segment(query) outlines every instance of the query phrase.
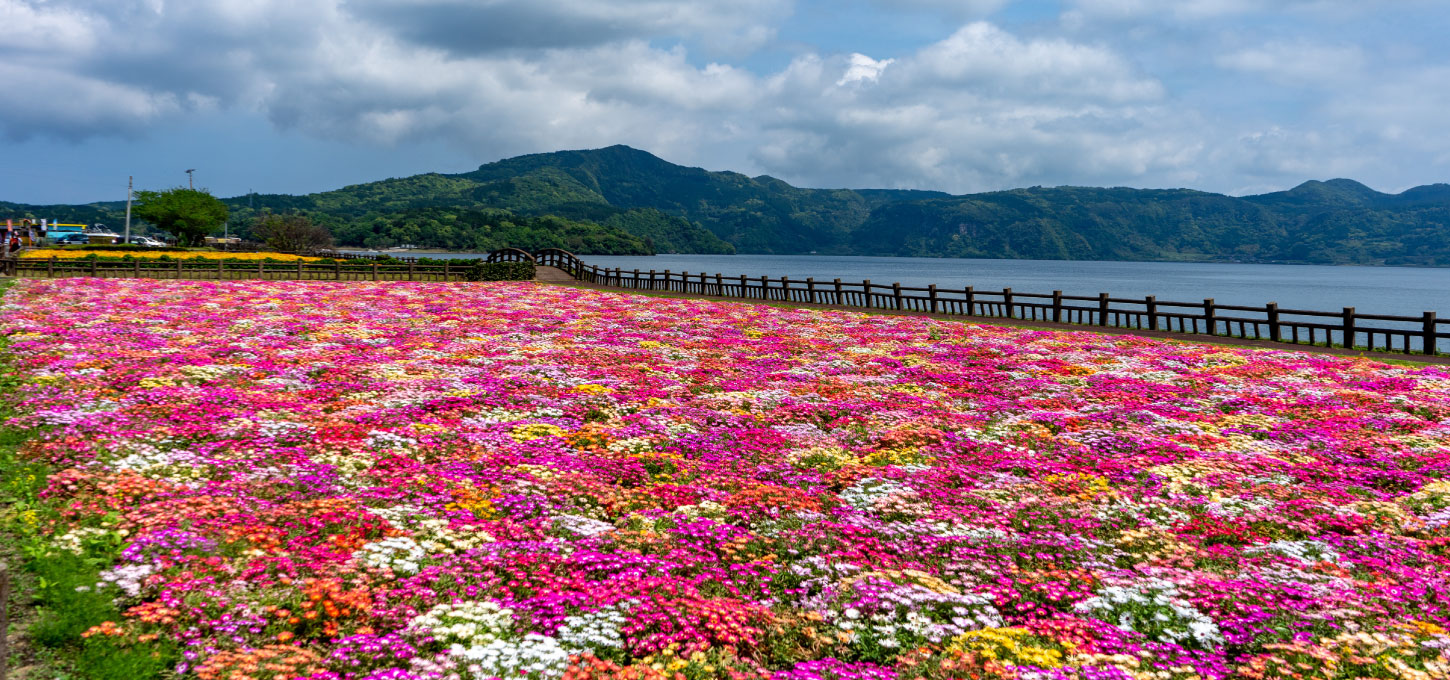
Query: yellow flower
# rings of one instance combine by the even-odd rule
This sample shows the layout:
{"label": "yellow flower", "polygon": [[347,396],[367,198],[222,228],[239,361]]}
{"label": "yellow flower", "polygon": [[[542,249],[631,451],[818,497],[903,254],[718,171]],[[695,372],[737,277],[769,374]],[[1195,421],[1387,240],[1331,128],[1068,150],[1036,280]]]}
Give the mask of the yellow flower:
{"label": "yellow flower", "polygon": [[530,423],[514,427],[511,433],[511,437],[518,442],[530,441],[551,436],[561,436],[565,434],[565,430],[555,425],[544,423]]}

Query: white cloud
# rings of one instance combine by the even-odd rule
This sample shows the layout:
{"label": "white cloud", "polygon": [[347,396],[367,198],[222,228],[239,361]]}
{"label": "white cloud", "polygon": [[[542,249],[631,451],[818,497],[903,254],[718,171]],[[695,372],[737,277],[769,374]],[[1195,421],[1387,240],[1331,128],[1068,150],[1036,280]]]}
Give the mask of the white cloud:
{"label": "white cloud", "polygon": [[895,61],[894,59],[875,60],[866,55],[854,52],[849,59],[850,64],[843,76],[835,83],[839,86],[877,80],[886,67]]}
{"label": "white cloud", "polygon": [[[1150,18],[1170,18],[1177,21],[1193,21],[1259,13],[1286,12],[1338,16],[1359,12],[1373,12],[1381,10],[1380,3],[1372,3],[1361,0],[1174,0],[1166,2],[1159,0],[1071,0],[1069,7],[1063,14],[1065,22],[1076,24],[1092,20],[1138,20]],[[1405,4],[1411,4],[1417,0],[1396,0]]]}
{"label": "white cloud", "polygon": [[[915,187],[967,191],[1027,184],[1244,185],[1383,168],[1382,157],[1422,152],[1443,168],[1450,151],[1443,134],[1445,68],[1387,69],[1383,51],[1321,35],[1293,42],[1199,27],[1203,19],[1265,11],[1238,0],[1071,0],[1084,28],[1070,33],[1048,22],[1017,28],[976,20],[931,43],[917,46],[849,45],[838,54],[807,49],[773,71],[737,56],[769,42],[792,8],[790,0],[479,0],[0,0],[0,24],[16,36],[0,63],[0,87],[25,94],[0,109],[0,134],[11,139],[145,134],[202,109],[242,110],[267,118],[279,127],[350,144],[399,145],[441,141],[484,160],[521,153],[626,143],[687,164],[770,173],[806,185]],[[1254,73],[1307,111],[1293,121],[1239,91]],[[1347,11],[1339,0],[1269,2],[1280,12]],[[916,0],[916,6],[957,7],[976,17],[1004,7],[1002,0],[954,3]],[[1173,22],[1164,38],[1161,23],[1122,32],[1115,20]]]}
{"label": "white cloud", "polygon": [[1318,85],[1336,87],[1356,85],[1363,76],[1367,61],[1362,49],[1355,45],[1330,46],[1301,42],[1294,43],[1270,42],[1261,46],[1241,50],[1220,56],[1216,61],[1220,66],[1244,72],[1259,74],[1283,85]]}
{"label": "white cloud", "polygon": [[1027,95],[1092,100],[1132,101],[1156,99],[1162,95],[1162,87],[1152,79],[1136,75],[1124,59],[1106,48],[1075,43],[1062,39],[1041,39],[1025,41],[989,23],[975,22],[965,26],[946,39],[923,49],[903,66],[915,83],[924,86],[966,87],[1016,96]]}
{"label": "white cloud", "polygon": [[417,44],[466,55],[511,49],[589,47],[607,43],[664,36],[695,38],[713,50],[732,54],[754,50],[774,36],[775,25],[790,11],[790,3],[779,0],[696,0],[692,2],[658,0],[349,0],[344,7],[353,15],[376,23],[391,33]]}

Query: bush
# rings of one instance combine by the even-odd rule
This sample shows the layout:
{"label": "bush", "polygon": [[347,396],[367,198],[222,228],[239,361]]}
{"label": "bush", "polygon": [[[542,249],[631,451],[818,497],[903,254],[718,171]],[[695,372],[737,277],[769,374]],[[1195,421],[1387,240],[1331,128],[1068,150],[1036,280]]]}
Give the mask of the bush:
{"label": "bush", "polygon": [[40,646],[55,647],[77,644],[81,641],[81,634],[91,627],[108,620],[119,620],[120,614],[112,602],[114,594],[93,588],[99,580],[97,567],[81,557],[67,554],[43,556],[28,564],[40,583],[39,603],[43,610],[40,617],[29,630],[30,637]]}
{"label": "bush", "polygon": [[76,670],[79,677],[95,680],[145,680],[162,677],[174,666],[180,657],[174,645],[168,642],[148,644],[128,645],[101,637],[93,637],[85,641],[76,662]]}
{"label": "bush", "polygon": [[530,262],[498,262],[492,263],[477,259],[467,271],[466,278],[470,281],[507,281],[532,280],[535,275],[535,265]]}

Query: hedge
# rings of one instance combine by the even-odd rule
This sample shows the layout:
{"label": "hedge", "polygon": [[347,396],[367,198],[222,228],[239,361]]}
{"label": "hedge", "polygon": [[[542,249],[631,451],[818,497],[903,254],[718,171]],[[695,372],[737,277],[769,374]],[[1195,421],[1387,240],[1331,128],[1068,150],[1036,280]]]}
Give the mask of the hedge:
{"label": "hedge", "polygon": [[477,259],[467,271],[466,278],[470,281],[505,281],[532,280],[535,275],[535,265],[530,262],[487,262]]}

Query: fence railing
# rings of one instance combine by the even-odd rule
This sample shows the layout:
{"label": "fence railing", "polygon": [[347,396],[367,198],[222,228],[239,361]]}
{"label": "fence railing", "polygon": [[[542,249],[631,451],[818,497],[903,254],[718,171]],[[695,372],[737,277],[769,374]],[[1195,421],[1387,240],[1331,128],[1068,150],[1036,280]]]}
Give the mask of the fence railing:
{"label": "fence railing", "polygon": [[343,260],[361,260],[365,261],[384,260],[407,263],[411,262],[415,263],[422,259],[427,259],[414,256],[402,256],[373,253],[364,253],[349,251],[340,251],[327,249],[308,251],[304,255]]}
{"label": "fence railing", "polygon": [[634,290],[656,291],[773,302],[926,313],[949,316],[994,318],[1227,337],[1293,344],[1356,348],[1411,354],[1435,354],[1450,348],[1450,319],[1440,319],[1433,310],[1416,317],[1361,313],[1351,306],[1336,312],[1281,308],[1273,302],[1260,306],[1226,305],[1207,298],[1200,302],[1162,301],[1155,297],[1123,298],[1101,293],[1095,296],[1069,295],[1057,290],[1050,293],[1024,293],[1007,288],[1000,290],[910,286],[834,280],[734,276],[686,272],[625,270],[584,265],[574,277],[585,283]]}
{"label": "fence railing", "polygon": [[[1323,311],[1282,308],[1272,302],[1259,306],[1217,304],[1214,299],[1191,302],[1158,300],[1155,296],[1124,298],[1102,293],[1092,296],[979,289],[852,282],[748,276],[597,267],[586,264],[567,250],[547,249],[532,253],[514,248],[490,252],[487,262],[526,261],[559,268],[583,283],[632,290],[666,292],[767,302],[828,305],[839,307],[925,313],[955,317],[989,318],[1238,338],[1295,344],[1429,355],[1450,351],[1450,319],[1440,319],[1433,310],[1414,316],[1359,313],[1354,307]],[[408,257],[401,263],[382,263],[365,256],[326,263],[256,263],[172,261],[99,262],[95,260],[19,259],[0,260],[0,273],[21,277],[81,276],[192,279],[463,281],[473,260],[422,265]]]}
{"label": "fence railing", "polygon": [[414,262],[387,264],[372,261],[319,263],[300,261],[288,263],[258,261],[241,263],[222,260],[206,261],[187,260],[147,261],[140,259],[124,262],[90,260],[30,259],[0,259],[0,274],[24,278],[49,278],[83,276],[110,278],[136,278],[202,280],[234,280],[253,279],[276,280],[398,281],[462,281],[466,279],[472,261],[456,263],[445,261],[441,264],[418,264]]}

